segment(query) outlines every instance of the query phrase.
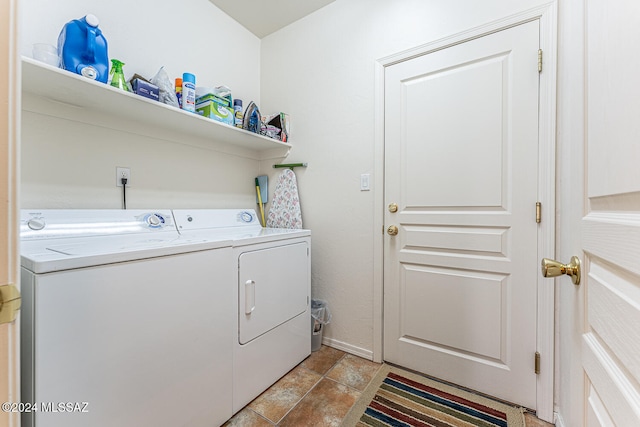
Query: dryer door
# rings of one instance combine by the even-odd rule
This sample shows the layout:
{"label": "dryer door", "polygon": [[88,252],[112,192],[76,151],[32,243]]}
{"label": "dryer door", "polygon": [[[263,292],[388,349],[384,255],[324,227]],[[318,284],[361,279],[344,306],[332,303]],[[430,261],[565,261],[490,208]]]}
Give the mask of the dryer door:
{"label": "dryer door", "polygon": [[239,302],[239,344],[245,344],[265,333],[306,311],[309,301],[308,289],[309,278],[309,265],[308,244],[303,242],[293,244],[246,252],[239,255]]}

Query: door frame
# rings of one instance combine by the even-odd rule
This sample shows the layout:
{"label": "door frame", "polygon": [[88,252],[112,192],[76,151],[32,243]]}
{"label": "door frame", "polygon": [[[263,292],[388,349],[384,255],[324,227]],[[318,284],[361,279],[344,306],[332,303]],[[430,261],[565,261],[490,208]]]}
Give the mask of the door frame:
{"label": "door frame", "polygon": [[[375,63],[375,124],[374,205],[374,237],[374,265],[373,312],[373,360],[381,363],[384,359],[383,351],[384,239],[384,112],[385,68],[395,64],[531,21],[539,20],[540,26],[540,47],[543,52],[543,69],[540,74],[539,99],[538,201],[542,203],[542,220],[539,226],[538,239],[538,259],[555,257],[555,230],[556,100],[557,2],[553,2],[432,42],[379,59]],[[554,422],[554,408],[555,292],[554,285],[539,275],[537,279],[537,349],[541,356],[541,371],[537,378],[537,416],[545,421]]]}
{"label": "door frame", "polygon": [[[0,3],[0,21],[2,22],[0,34],[0,74],[4,88],[7,102],[0,103],[0,165],[0,197],[3,202],[0,226],[0,242],[4,242],[0,251],[0,285],[13,284],[19,288],[19,269],[18,226],[19,212],[18,208],[19,182],[19,151],[21,107],[21,64],[19,52],[18,11],[18,0],[8,0]],[[0,402],[20,402],[20,383],[19,362],[20,352],[19,317],[13,323],[0,325]],[[19,417],[18,413],[0,411],[0,426],[19,426]]]}

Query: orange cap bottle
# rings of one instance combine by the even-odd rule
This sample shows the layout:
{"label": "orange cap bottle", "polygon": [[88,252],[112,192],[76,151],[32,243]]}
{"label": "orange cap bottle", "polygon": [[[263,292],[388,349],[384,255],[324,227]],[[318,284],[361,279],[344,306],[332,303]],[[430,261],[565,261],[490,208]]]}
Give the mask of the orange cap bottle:
{"label": "orange cap bottle", "polygon": [[181,78],[175,78],[175,91],[179,106],[182,108],[182,89],[183,79]]}

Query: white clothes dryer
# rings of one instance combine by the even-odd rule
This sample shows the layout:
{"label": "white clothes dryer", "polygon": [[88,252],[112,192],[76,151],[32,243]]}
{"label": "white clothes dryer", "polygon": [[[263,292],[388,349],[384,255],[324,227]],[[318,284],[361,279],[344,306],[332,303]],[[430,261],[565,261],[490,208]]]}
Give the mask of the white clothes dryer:
{"label": "white clothes dryer", "polygon": [[37,412],[24,414],[22,425],[34,427],[191,426],[222,425],[232,414],[232,362],[234,317],[231,262],[233,253],[230,240],[200,240],[181,237],[177,232],[171,211],[105,210],[23,210],[21,214],[21,275],[23,299],[21,313],[21,355],[22,401],[39,404]]}
{"label": "white clothes dryer", "polygon": [[184,237],[203,240],[224,238],[232,241],[237,276],[233,287],[237,309],[233,359],[233,413],[237,412],[303,360],[311,354],[310,281],[310,256],[311,234],[309,230],[274,229],[261,227],[254,210],[230,209],[173,210],[178,232]]}

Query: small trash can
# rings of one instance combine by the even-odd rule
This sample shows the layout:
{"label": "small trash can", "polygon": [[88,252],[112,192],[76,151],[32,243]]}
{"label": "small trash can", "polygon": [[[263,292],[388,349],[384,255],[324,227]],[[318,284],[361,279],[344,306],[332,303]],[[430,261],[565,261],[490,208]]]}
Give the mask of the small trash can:
{"label": "small trash can", "polygon": [[311,345],[311,350],[316,351],[321,348],[324,325],[330,323],[331,319],[331,314],[327,305],[327,302],[323,300],[311,300],[311,326],[312,330]]}

